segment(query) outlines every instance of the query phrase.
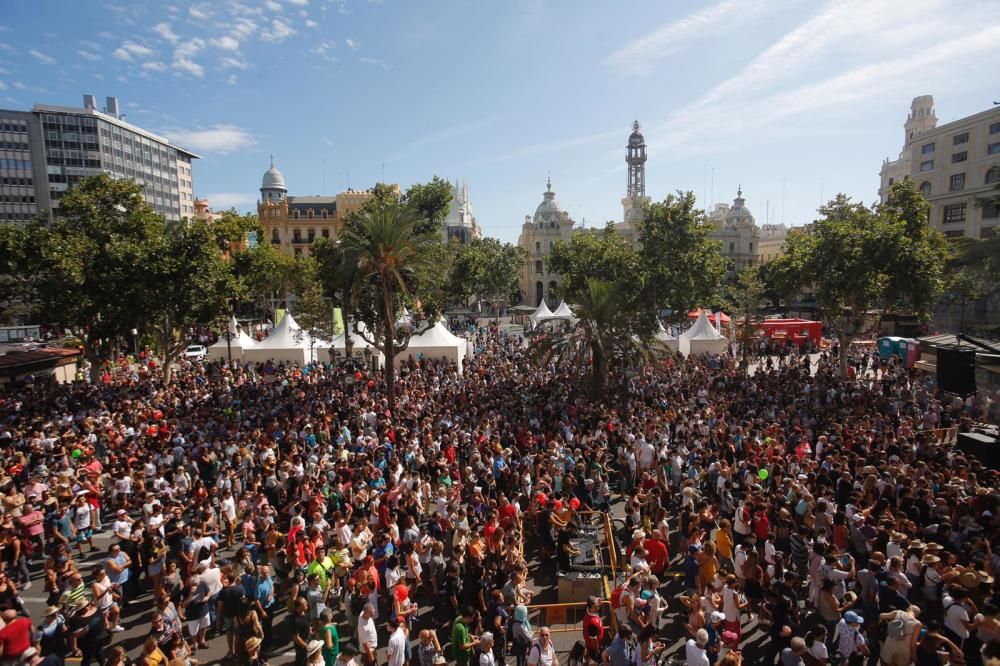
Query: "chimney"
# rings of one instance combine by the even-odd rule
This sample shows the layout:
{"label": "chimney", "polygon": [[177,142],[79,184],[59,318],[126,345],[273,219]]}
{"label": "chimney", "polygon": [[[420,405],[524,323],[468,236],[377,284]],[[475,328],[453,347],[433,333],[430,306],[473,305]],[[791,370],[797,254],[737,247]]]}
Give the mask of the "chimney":
{"label": "chimney", "polygon": [[106,99],[106,105],[107,113],[115,118],[119,118],[119,106],[117,97],[112,96],[108,96]]}
{"label": "chimney", "polygon": [[83,94],[83,104],[85,109],[92,110],[96,110],[96,96],[88,94]]}

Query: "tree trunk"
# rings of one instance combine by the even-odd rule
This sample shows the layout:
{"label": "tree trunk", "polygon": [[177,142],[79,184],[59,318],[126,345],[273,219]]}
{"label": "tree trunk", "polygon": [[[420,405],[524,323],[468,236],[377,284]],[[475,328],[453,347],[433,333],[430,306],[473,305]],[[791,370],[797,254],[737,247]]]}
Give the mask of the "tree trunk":
{"label": "tree trunk", "polygon": [[394,391],[394,382],[395,370],[394,366],[395,348],[394,331],[395,323],[392,302],[392,296],[387,277],[382,278],[384,316],[386,317],[384,351],[386,364],[384,370],[386,385],[386,395],[390,414],[394,417],[395,396]]}
{"label": "tree trunk", "polygon": [[591,344],[593,376],[593,397],[598,399],[603,397],[607,370],[606,365],[606,360],[603,352],[597,344]]}
{"label": "tree trunk", "polygon": [[847,333],[847,326],[841,324],[836,331],[837,337],[840,344],[838,357],[840,377],[846,379],[848,376],[848,351],[851,343],[854,339],[854,335]]}
{"label": "tree trunk", "polygon": [[90,364],[90,380],[92,384],[96,384],[100,382],[101,375],[100,370],[100,357],[95,343],[87,336],[85,339],[85,357]]}

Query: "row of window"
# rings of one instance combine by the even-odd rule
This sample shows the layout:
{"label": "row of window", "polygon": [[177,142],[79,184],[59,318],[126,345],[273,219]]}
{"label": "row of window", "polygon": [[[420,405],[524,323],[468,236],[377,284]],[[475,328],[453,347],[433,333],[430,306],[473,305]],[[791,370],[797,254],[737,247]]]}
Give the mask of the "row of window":
{"label": "row of window", "polygon": [[[968,205],[965,203],[947,205],[943,207],[942,220],[944,224],[962,223],[966,221]],[[1000,216],[1000,207],[994,204],[989,204],[982,207],[982,215],[983,219],[992,219]]]}
{"label": "row of window", "polygon": [[[964,173],[953,174],[950,179],[949,187],[949,191],[963,191],[966,183],[966,174]],[[986,174],[984,180],[984,185],[1000,184],[1000,166],[994,166],[989,169]],[[929,181],[925,181],[918,187],[925,198],[929,197],[932,192],[932,187]]]}
{"label": "row of window", "polygon": [[33,178],[2,177],[0,180],[0,185],[25,186],[33,186]]}
{"label": "row of window", "polygon": [[11,141],[0,141],[0,149],[13,150],[29,150],[30,146],[27,142]]}
{"label": "row of window", "polygon": [[[312,229],[307,230],[306,238],[304,241],[301,229],[293,229],[291,243],[313,243],[317,237],[316,230]],[[273,229],[271,240],[272,244],[280,244],[280,235],[278,229]],[[330,238],[330,229],[321,229],[321,236],[324,238]]]}
{"label": "row of window", "polygon": [[28,133],[27,123],[19,121],[5,121],[0,123],[0,131],[19,133]]}
{"label": "row of window", "polygon": [[0,159],[0,169],[17,169],[28,170],[32,169],[30,160],[4,159]]}
{"label": "row of window", "polygon": [[[962,151],[961,152],[953,153],[951,157],[951,163],[960,163],[968,160],[968,151]],[[1000,142],[988,144],[986,154],[989,155],[1000,154]],[[933,170],[935,162],[931,159],[920,162],[920,171],[923,172]]]}
{"label": "row of window", "polygon": [[14,203],[35,204],[35,198],[33,195],[29,196],[21,196],[0,194],[0,203]]}

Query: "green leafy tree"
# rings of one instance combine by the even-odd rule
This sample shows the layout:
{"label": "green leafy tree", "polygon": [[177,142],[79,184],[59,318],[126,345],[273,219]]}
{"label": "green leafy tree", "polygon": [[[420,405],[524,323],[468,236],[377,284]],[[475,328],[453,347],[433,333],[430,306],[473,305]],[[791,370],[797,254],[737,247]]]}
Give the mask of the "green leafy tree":
{"label": "green leafy tree", "polygon": [[518,246],[491,238],[480,238],[458,248],[452,268],[449,293],[466,298],[474,297],[480,302],[487,303],[495,309],[498,321],[502,306],[511,303],[519,292],[518,279],[526,257],[525,251]]}
{"label": "green leafy tree", "polygon": [[[592,278],[616,283],[637,282],[642,278],[641,256],[615,228],[611,222],[604,229],[595,233],[575,233],[568,242],[557,241],[547,260],[548,269],[560,275],[559,294],[572,301],[578,293],[588,288],[587,283]],[[637,289],[632,296],[638,295]]]}
{"label": "green leafy tree", "polygon": [[[822,217],[804,230],[793,231],[786,239],[786,253],[774,261],[774,274],[783,293],[792,293],[811,284],[819,308],[840,341],[840,372],[846,376],[848,345],[862,333],[865,312],[870,309],[883,306],[890,295],[909,305],[915,315],[926,317],[940,287],[943,261],[934,237],[920,234],[915,239],[898,210],[869,209],[841,194],[819,210]],[[899,273],[911,269],[920,269],[905,276]]]}
{"label": "green leafy tree", "polygon": [[403,204],[412,211],[417,219],[414,230],[417,235],[441,233],[444,221],[449,213],[452,196],[452,187],[449,182],[435,175],[430,182],[424,183],[417,183],[408,188],[403,197]]}
{"label": "green leafy tree", "polygon": [[366,324],[368,332],[362,332],[355,324],[355,331],[384,354],[386,362],[385,372],[386,392],[390,410],[394,410],[395,357],[408,343],[412,332],[409,328],[397,326],[397,320],[403,304],[408,297],[419,297],[421,285],[418,278],[432,260],[434,247],[441,244],[440,236],[414,233],[420,221],[411,209],[400,204],[383,206],[369,212],[348,227],[341,241],[341,249],[346,260],[352,263],[355,274],[352,299],[356,305],[358,318]]}
{"label": "green leafy tree", "polygon": [[316,345],[321,342],[330,342],[340,332],[337,328],[333,319],[332,300],[325,295],[323,286],[317,278],[318,264],[310,262],[306,270],[308,274],[304,275],[303,288],[297,295],[294,307],[294,316],[301,330],[296,332],[295,337],[300,342],[304,339],[308,339],[310,343],[310,361],[316,361]]}
{"label": "green leafy tree", "polygon": [[635,334],[637,313],[629,308],[627,295],[632,286],[588,277],[580,290],[574,292],[575,314],[579,321],[577,326],[545,334],[534,345],[532,354],[546,363],[552,362],[570,370],[584,382],[590,395],[596,399],[604,396],[610,372],[612,367],[623,368],[649,358],[649,347]]}
{"label": "green leafy tree", "polygon": [[274,308],[285,301],[288,295],[296,292],[300,265],[293,256],[281,252],[270,243],[263,242],[233,254],[230,265],[234,278],[234,295],[238,303],[248,305],[261,312],[268,312],[272,317]]}
{"label": "green leafy tree", "polygon": [[759,267],[747,266],[737,274],[732,282],[727,285],[724,301],[724,306],[732,312],[734,317],[741,319],[739,338],[742,353],[745,357],[754,336],[756,325],[762,320],[762,312],[767,302],[765,282],[761,279]]}
{"label": "green leafy tree", "polygon": [[42,320],[70,330],[84,341],[86,356],[91,363],[92,379],[97,380],[100,372],[99,361],[111,341],[133,328],[140,328],[148,320],[157,294],[150,292],[147,266],[150,246],[158,240],[162,221],[143,200],[141,188],[130,181],[115,180],[104,174],[82,180],[61,198],[57,216],[50,226],[39,219],[21,230],[17,236],[16,274],[20,276],[18,296],[36,308]]}
{"label": "green leafy tree", "polygon": [[233,275],[213,232],[207,225],[172,222],[158,225],[156,234],[149,242],[144,266],[146,279],[145,285],[150,295],[149,312],[146,328],[156,334],[164,359],[163,368],[165,380],[169,383],[174,363],[188,343],[187,331],[194,326],[207,324],[230,315],[235,284]]}
{"label": "green leafy tree", "polygon": [[725,266],[717,242],[710,239],[711,226],[703,222],[703,212],[695,208],[695,199],[692,192],[668,195],[664,201],[647,205],[642,221],[638,225],[643,277],[641,287],[644,300],[658,309],[672,308],[675,318],[684,318],[689,310],[712,303],[718,298],[725,271]]}

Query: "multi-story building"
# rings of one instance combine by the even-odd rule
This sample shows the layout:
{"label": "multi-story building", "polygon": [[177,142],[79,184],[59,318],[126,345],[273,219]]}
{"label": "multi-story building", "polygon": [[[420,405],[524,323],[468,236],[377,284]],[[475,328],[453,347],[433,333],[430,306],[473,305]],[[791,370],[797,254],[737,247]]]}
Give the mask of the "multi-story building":
{"label": "multi-story building", "polygon": [[0,221],[24,223],[41,214],[50,218],[57,212],[60,196],[82,177],[106,173],[114,177],[131,179],[142,186],[145,199],[155,211],[171,221],[194,215],[192,160],[198,156],[151,132],[126,122],[120,112],[117,98],[108,96],[105,109],[99,112],[93,95],[85,95],[83,108],[35,104],[31,111],[0,110]]}
{"label": "multi-story building", "polygon": [[[330,196],[288,196],[284,177],[272,161],[270,167],[264,174],[260,190],[261,198],[258,204],[258,218],[265,231],[265,238],[285,253],[308,256],[313,242],[318,238],[336,238],[342,231],[346,216],[351,212],[360,209],[372,196],[371,191],[359,191],[351,190]],[[391,185],[397,195],[399,191],[398,185]]]}
{"label": "multi-story building", "polygon": [[[556,241],[570,241],[574,233],[591,233],[596,230],[577,227],[574,220],[561,207],[556,199],[549,178],[542,202],[537,206],[534,216],[526,215],[517,244],[525,250],[527,257],[519,280],[522,302],[536,307],[544,300],[551,306],[557,305],[560,299],[558,292],[560,276],[548,268],[548,258],[555,246]],[[645,177],[646,145],[637,120],[633,125],[626,147],[627,180],[626,195],[621,200],[623,211],[622,222],[614,223],[614,227],[632,246],[638,242],[638,224],[642,219],[644,207],[651,199],[645,195]]]}
{"label": "multi-story building", "polygon": [[709,237],[720,243],[720,252],[729,263],[732,270],[737,272],[747,267],[761,265],[781,255],[787,230],[786,226],[779,224],[769,224],[758,226],[742,195],[740,187],[732,205],[720,203],[715,205],[706,220],[714,227]]}
{"label": "multi-story building", "polygon": [[[937,126],[931,96],[914,98],[907,124],[906,142],[899,160],[882,164],[881,200],[886,201],[889,186],[898,179],[913,179],[931,205],[930,225],[950,237],[968,236],[975,238],[986,238],[1000,225],[1000,212],[995,205],[978,206],[979,200],[987,198],[1000,182],[1000,106],[943,125]],[[914,122],[915,112],[919,114]]]}
{"label": "multi-story building", "polygon": [[481,229],[477,219],[473,214],[469,190],[467,182],[460,185],[457,181],[452,187],[452,198],[449,209],[449,213],[444,222],[442,233],[446,242],[455,241],[462,245],[466,245],[474,239],[481,238]]}

